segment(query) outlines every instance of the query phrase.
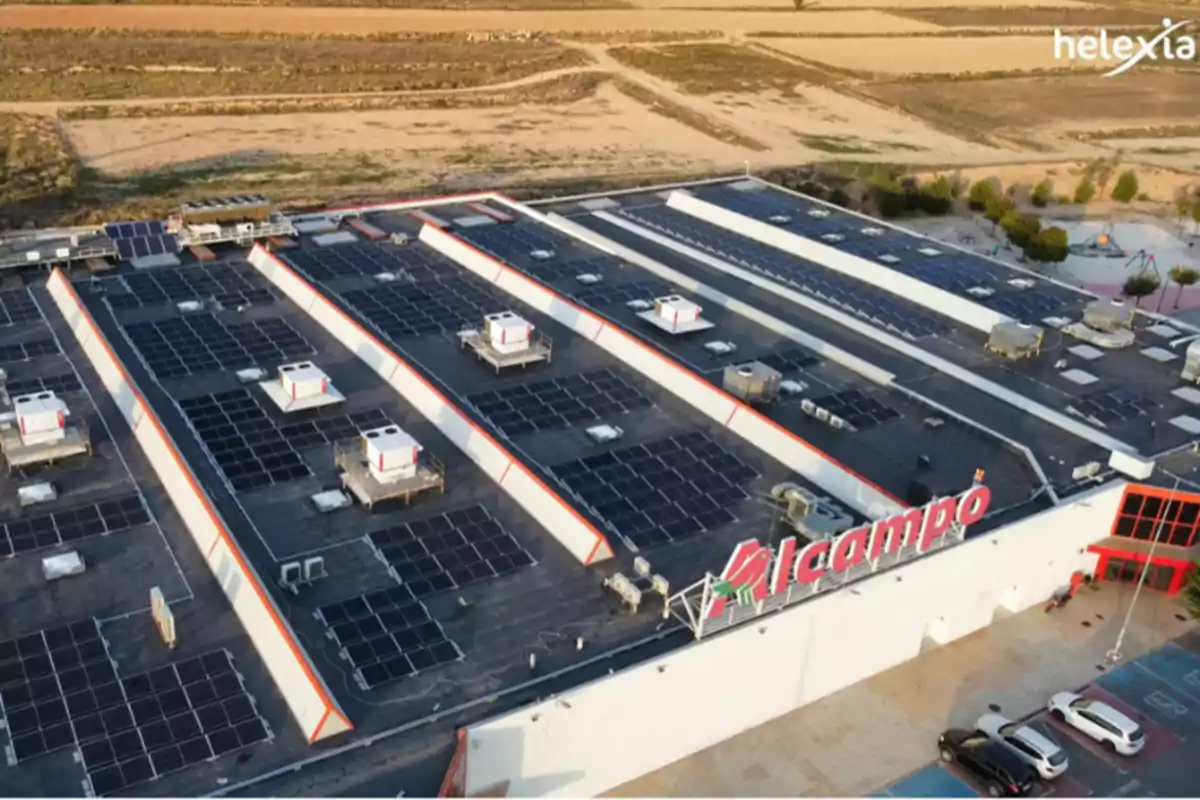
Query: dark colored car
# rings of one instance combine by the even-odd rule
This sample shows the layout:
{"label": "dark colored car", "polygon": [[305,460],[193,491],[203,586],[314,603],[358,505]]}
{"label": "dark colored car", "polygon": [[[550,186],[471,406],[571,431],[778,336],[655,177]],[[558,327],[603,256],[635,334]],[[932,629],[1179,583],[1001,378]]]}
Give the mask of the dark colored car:
{"label": "dark colored car", "polygon": [[949,729],[939,736],[938,743],[941,759],[947,763],[956,763],[973,776],[982,781],[990,797],[1025,797],[1032,791],[1035,775],[1032,769],[1013,754],[989,739],[986,733],[977,730]]}

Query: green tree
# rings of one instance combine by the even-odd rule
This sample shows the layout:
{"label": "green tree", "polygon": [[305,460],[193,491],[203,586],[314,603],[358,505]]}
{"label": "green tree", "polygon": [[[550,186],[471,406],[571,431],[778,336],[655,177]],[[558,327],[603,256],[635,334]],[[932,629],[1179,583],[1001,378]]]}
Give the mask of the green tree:
{"label": "green tree", "polygon": [[987,179],[978,181],[971,186],[969,190],[969,203],[971,208],[978,211],[986,209],[989,203],[995,199],[998,194],[995,183],[990,180]]}
{"label": "green tree", "polygon": [[1075,190],[1073,199],[1075,204],[1085,204],[1091,201],[1095,194],[1095,186],[1091,177],[1086,174],[1080,181]]}
{"label": "green tree", "polygon": [[1051,227],[1039,231],[1031,238],[1024,250],[1026,256],[1032,260],[1047,263],[1059,263],[1065,260],[1069,252],[1069,242],[1067,232],[1059,227]]}
{"label": "green tree", "polygon": [[1014,209],[1007,212],[1000,220],[1000,226],[1005,232],[1009,240],[1014,246],[1024,249],[1040,230],[1040,222],[1037,217],[1024,214]]}
{"label": "green tree", "polygon": [[1183,591],[1183,597],[1189,613],[1193,619],[1200,619],[1200,560],[1197,561],[1191,565],[1187,582]]}
{"label": "green tree", "polygon": [[1112,198],[1123,203],[1129,203],[1138,195],[1138,181],[1135,173],[1131,169],[1120,174],[1112,193]]}
{"label": "green tree", "polygon": [[1181,301],[1182,292],[1185,287],[1193,285],[1200,281],[1200,271],[1184,265],[1176,265],[1169,270],[1169,277],[1178,287],[1176,298],[1174,304],[1174,308],[1178,308]]}
{"label": "green tree", "polygon": [[1031,201],[1036,207],[1043,208],[1047,206],[1053,196],[1054,183],[1048,178],[1036,185],[1031,194]]}
{"label": "green tree", "polygon": [[1013,204],[1012,200],[1006,197],[998,196],[993,196],[987,203],[985,207],[984,214],[985,218],[997,225],[1003,217],[1013,209]]}
{"label": "green tree", "polygon": [[1131,276],[1123,284],[1123,294],[1127,297],[1135,298],[1135,306],[1140,306],[1141,298],[1151,295],[1159,289],[1160,279],[1150,272]]}
{"label": "green tree", "polygon": [[931,215],[944,215],[950,211],[953,203],[954,193],[953,186],[948,178],[942,176],[933,181],[919,188],[918,205],[920,209]]}

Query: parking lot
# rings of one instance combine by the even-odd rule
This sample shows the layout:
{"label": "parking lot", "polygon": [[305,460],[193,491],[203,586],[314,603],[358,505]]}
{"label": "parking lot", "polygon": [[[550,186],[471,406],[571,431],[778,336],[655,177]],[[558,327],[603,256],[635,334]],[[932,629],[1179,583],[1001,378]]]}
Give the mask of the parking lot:
{"label": "parking lot", "polygon": [[[1130,759],[1114,754],[1078,731],[1050,717],[1044,710],[1026,718],[1029,725],[1058,742],[1067,752],[1071,763],[1067,773],[1052,783],[1039,782],[1035,796],[1162,797],[1194,795],[1200,783],[1200,655],[1172,642],[1161,648],[1106,672],[1079,690],[1085,696],[1104,701],[1137,721],[1146,733],[1147,743],[1142,752]],[[893,783],[874,797],[974,797],[986,794],[984,787],[957,766],[935,762]]]}

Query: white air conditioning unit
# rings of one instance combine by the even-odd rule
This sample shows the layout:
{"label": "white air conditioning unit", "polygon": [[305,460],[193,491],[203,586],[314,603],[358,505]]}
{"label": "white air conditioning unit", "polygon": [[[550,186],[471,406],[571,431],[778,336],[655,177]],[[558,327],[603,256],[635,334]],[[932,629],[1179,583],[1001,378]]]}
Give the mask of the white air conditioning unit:
{"label": "white air conditioning unit", "polygon": [[815,417],[820,421],[824,422],[828,422],[831,417],[830,412],[825,408],[817,407],[814,413]]}
{"label": "white air conditioning unit", "polygon": [[651,573],[651,567],[649,563],[644,557],[639,556],[634,559],[634,571],[637,576],[644,578],[648,578]]}
{"label": "white air conditioning unit", "polygon": [[814,402],[809,399],[803,399],[801,402],[801,408],[805,414],[812,415],[816,412],[816,407]]}
{"label": "white air conditioning unit", "polygon": [[830,416],[829,420],[829,424],[833,429],[842,430],[847,427],[845,420],[836,416]]}
{"label": "white air conditioning unit", "polygon": [[324,558],[320,556],[306,558],[303,563],[303,580],[308,583],[313,583],[318,580],[327,577],[327,573]]}
{"label": "white air conditioning unit", "polygon": [[300,562],[289,562],[281,565],[280,580],[280,584],[285,587],[292,588],[296,587],[302,580],[302,567]]}

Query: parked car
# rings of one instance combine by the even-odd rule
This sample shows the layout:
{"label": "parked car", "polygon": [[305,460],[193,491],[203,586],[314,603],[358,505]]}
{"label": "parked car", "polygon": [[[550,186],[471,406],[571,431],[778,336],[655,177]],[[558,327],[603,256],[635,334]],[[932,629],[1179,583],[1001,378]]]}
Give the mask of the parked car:
{"label": "parked car", "polygon": [[990,739],[987,734],[978,730],[950,729],[939,735],[938,742],[941,759],[947,763],[957,763],[970,773],[984,782],[990,797],[1019,797],[1028,795],[1033,787],[1035,776],[1031,768],[1006,749]]}
{"label": "parked car", "polygon": [[994,742],[1004,747],[1025,763],[1034,768],[1044,780],[1053,780],[1067,771],[1069,762],[1067,754],[1060,746],[1047,736],[1027,725],[1012,721],[999,714],[985,714],[978,719],[976,727],[985,733]]}
{"label": "parked car", "polygon": [[1128,756],[1137,755],[1146,745],[1145,734],[1137,723],[1124,714],[1107,704],[1070,692],[1061,692],[1053,696],[1048,703],[1049,710],[1055,718],[1073,727],[1117,753]]}

